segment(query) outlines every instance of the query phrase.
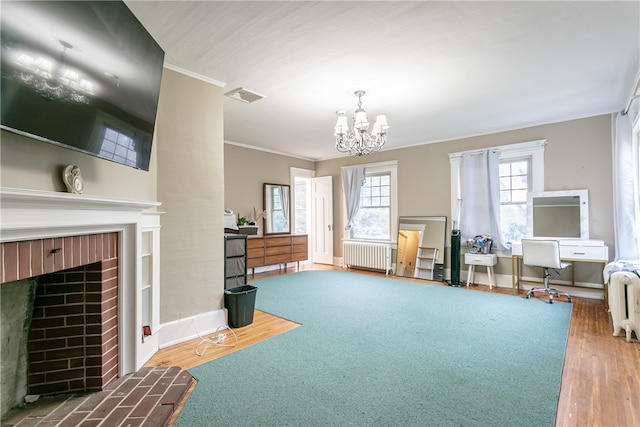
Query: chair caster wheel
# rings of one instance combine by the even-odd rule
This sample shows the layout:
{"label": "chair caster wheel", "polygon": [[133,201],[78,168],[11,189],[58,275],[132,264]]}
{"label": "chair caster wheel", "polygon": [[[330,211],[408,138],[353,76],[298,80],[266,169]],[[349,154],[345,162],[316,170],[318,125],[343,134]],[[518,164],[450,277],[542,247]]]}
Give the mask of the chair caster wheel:
{"label": "chair caster wheel", "polygon": [[525,297],[526,299],[530,299],[530,295],[528,294],[526,294]]}
{"label": "chair caster wheel", "polygon": [[569,296],[568,301],[568,303],[572,303],[572,300]]}

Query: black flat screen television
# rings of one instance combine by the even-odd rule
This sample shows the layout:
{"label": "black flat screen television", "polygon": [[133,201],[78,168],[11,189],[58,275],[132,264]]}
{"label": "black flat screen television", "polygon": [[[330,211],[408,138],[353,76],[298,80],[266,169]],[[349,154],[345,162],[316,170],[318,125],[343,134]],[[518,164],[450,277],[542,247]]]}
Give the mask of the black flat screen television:
{"label": "black flat screen television", "polygon": [[120,1],[3,1],[0,26],[1,40],[1,96],[0,113],[2,129],[144,170],[148,171],[165,53],[124,3]]}

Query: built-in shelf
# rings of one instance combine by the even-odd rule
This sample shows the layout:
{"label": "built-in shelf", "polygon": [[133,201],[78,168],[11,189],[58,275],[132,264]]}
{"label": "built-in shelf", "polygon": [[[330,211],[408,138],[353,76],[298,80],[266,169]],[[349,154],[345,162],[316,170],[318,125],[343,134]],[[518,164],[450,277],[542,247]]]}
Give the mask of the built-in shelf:
{"label": "built-in shelf", "polygon": [[148,223],[140,234],[140,239],[141,253],[140,257],[141,277],[141,285],[139,293],[140,303],[140,321],[141,327],[140,331],[143,348],[143,357],[151,356],[157,349],[158,340],[157,335],[159,328],[159,263],[157,263],[159,250],[159,224],[155,223]]}

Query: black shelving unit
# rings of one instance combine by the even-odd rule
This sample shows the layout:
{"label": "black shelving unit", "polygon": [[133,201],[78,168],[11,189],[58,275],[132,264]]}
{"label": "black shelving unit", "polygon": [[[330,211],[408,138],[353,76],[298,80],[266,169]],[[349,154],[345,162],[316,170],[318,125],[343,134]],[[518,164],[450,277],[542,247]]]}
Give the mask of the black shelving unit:
{"label": "black shelving unit", "polygon": [[224,270],[225,290],[245,285],[247,284],[247,235],[241,234],[224,234],[225,244],[225,266]]}

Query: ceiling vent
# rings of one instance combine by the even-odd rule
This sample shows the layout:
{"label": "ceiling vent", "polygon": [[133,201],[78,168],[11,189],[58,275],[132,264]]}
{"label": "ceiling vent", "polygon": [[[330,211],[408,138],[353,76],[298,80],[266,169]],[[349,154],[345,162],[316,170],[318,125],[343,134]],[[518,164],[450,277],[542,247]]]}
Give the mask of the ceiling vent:
{"label": "ceiling vent", "polygon": [[225,93],[225,96],[247,103],[251,103],[261,99],[265,97],[265,96],[241,87],[233,90],[229,92]]}

